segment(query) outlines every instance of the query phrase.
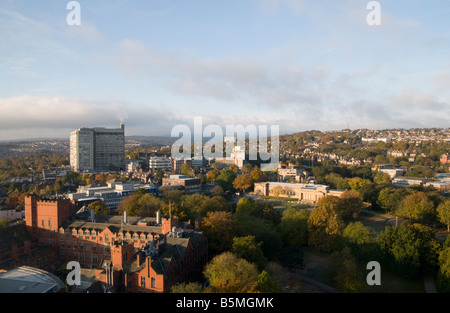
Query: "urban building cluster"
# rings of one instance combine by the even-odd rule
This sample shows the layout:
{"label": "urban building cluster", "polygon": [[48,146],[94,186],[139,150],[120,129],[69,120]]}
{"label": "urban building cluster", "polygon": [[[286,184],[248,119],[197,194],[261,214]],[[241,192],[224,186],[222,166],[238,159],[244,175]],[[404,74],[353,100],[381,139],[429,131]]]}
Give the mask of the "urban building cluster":
{"label": "urban building cluster", "polygon": [[198,229],[198,223],[180,223],[177,218],[161,216],[159,211],[156,218],[145,218],[122,216],[96,216],[92,211],[87,214],[76,214],[72,203],[67,199],[47,199],[33,195],[25,198],[25,224],[32,237],[20,246],[15,243],[11,252],[5,253],[2,257],[8,264],[0,263],[0,268],[8,270],[26,265],[54,272],[64,263],[75,261],[81,265],[83,272],[83,284],[73,286],[73,291],[110,292],[169,292],[171,286],[177,283],[201,280],[203,268],[207,261],[208,251],[207,239]]}

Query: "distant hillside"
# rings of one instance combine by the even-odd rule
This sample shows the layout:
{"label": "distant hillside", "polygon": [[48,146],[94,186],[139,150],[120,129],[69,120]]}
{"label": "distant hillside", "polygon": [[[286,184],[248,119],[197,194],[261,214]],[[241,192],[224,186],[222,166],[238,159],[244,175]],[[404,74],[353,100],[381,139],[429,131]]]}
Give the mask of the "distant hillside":
{"label": "distant hillside", "polygon": [[[0,141],[0,158],[4,158],[24,155],[28,154],[45,153],[54,153],[69,154],[69,139],[49,138],[37,138],[35,139],[27,139],[11,141]],[[161,147],[171,145],[175,142],[176,138],[156,136],[126,136],[125,141],[125,148],[130,149],[139,147],[144,148],[154,147],[156,146]]]}

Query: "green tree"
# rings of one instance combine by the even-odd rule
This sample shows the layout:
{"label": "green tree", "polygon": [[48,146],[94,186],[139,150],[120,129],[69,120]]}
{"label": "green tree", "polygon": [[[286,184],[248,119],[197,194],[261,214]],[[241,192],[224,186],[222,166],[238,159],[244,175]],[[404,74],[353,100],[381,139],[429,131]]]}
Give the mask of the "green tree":
{"label": "green tree", "polygon": [[241,258],[239,258],[234,254],[230,252],[225,252],[214,257],[206,266],[204,272],[205,277],[208,279],[210,286],[212,292],[227,293],[243,293],[256,292],[258,287],[259,274],[255,265]]}
{"label": "green tree", "polygon": [[395,213],[402,217],[408,218],[415,221],[419,220],[423,222],[433,222],[436,217],[436,212],[432,200],[431,202],[425,192],[416,192],[412,194],[405,197],[399,206]]}
{"label": "green tree", "polygon": [[330,261],[331,269],[335,276],[334,277],[338,291],[348,293],[356,293],[365,292],[367,289],[367,285],[366,280],[364,274],[358,267],[358,263],[355,257],[351,253],[350,248],[345,248],[341,251],[337,251],[331,254]]}
{"label": "green tree", "polygon": [[192,282],[190,283],[179,283],[171,287],[171,293],[201,293],[203,292],[203,288],[202,285],[196,282]]}
{"label": "green tree", "polygon": [[377,243],[380,249],[383,258],[393,272],[399,273],[402,276],[408,278],[415,278],[421,271],[428,270],[432,270],[436,267],[437,261],[437,255],[439,247],[439,242],[435,239],[433,230],[425,226],[417,224],[412,225],[404,221],[400,226],[393,226],[387,227],[377,236]]}
{"label": "green tree", "polygon": [[263,270],[258,276],[257,283],[257,291],[261,292],[262,293],[279,293],[280,289],[276,281],[275,280],[267,271]]}
{"label": "green tree", "polygon": [[244,235],[250,235],[255,237],[256,242],[262,242],[261,248],[264,254],[267,258],[274,258],[280,250],[282,245],[282,241],[281,236],[272,223],[262,218],[252,215],[242,215],[237,218],[237,221],[241,228]]}
{"label": "green tree", "polygon": [[445,225],[447,226],[447,232],[450,232],[450,200],[446,200],[446,201],[440,204],[437,208],[437,212],[439,220]]}
{"label": "green tree", "polygon": [[260,271],[263,270],[264,266],[265,258],[263,252],[261,248],[262,242],[257,243],[254,236],[245,236],[243,237],[233,237],[232,251],[237,257],[242,258],[252,263],[256,264],[256,265]]}
{"label": "green tree", "polygon": [[190,164],[189,163],[185,163],[183,164],[182,165],[180,171],[181,174],[184,175],[188,177],[192,177],[194,176],[194,172]]}
{"label": "green tree", "polygon": [[[439,254],[439,270],[437,276],[437,286],[440,292],[445,292],[449,293],[450,291],[450,247],[449,247],[442,249]],[[447,237],[450,238],[450,236]]]}
{"label": "green tree", "polygon": [[342,235],[342,240],[343,246],[351,249],[353,255],[355,255],[358,259],[363,260],[367,260],[375,255],[376,245],[376,236],[372,232],[369,227],[364,226],[361,222],[357,221],[348,224],[344,229]]}
{"label": "green tree", "polygon": [[302,209],[296,209],[290,208],[283,211],[279,228],[285,245],[293,245],[302,246],[308,244],[308,225],[309,211]]}
{"label": "green tree", "polygon": [[227,169],[222,169],[224,170],[221,170],[219,175],[218,175],[216,180],[219,185],[226,191],[231,190],[233,190],[233,182],[236,177],[236,173],[231,170]]}

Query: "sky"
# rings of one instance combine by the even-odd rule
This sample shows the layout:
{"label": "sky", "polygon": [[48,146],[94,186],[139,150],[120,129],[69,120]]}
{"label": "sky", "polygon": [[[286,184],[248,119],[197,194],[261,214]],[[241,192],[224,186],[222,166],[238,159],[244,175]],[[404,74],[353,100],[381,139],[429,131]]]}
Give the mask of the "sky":
{"label": "sky", "polygon": [[380,25],[368,25],[367,16],[375,12],[366,0],[114,0],[78,1],[81,25],[69,25],[67,19],[74,11],[65,0],[0,0],[0,140],[49,137],[68,138],[71,131],[83,127],[99,127],[118,128],[121,122],[125,124],[127,136],[169,136],[176,125],[192,125],[195,117],[201,117],[204,125],[218,125],[225,130],[225,125],[279,125],[281,134],[310,130],[373,129],[431,127],[450,128],[450,0],[380,0]]}

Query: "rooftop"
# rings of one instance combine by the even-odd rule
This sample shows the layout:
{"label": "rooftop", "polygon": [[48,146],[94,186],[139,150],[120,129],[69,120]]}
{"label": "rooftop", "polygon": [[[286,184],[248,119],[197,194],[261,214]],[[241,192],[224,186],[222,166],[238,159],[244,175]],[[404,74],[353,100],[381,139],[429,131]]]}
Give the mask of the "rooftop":
{"label": "rooftop", "polygon": [[26,266],[22,266],[9,271],[0,273],[0,293],[50,293],[57,292],[65,286],[63,282],[56,276],[48,272],[35,268]]}

